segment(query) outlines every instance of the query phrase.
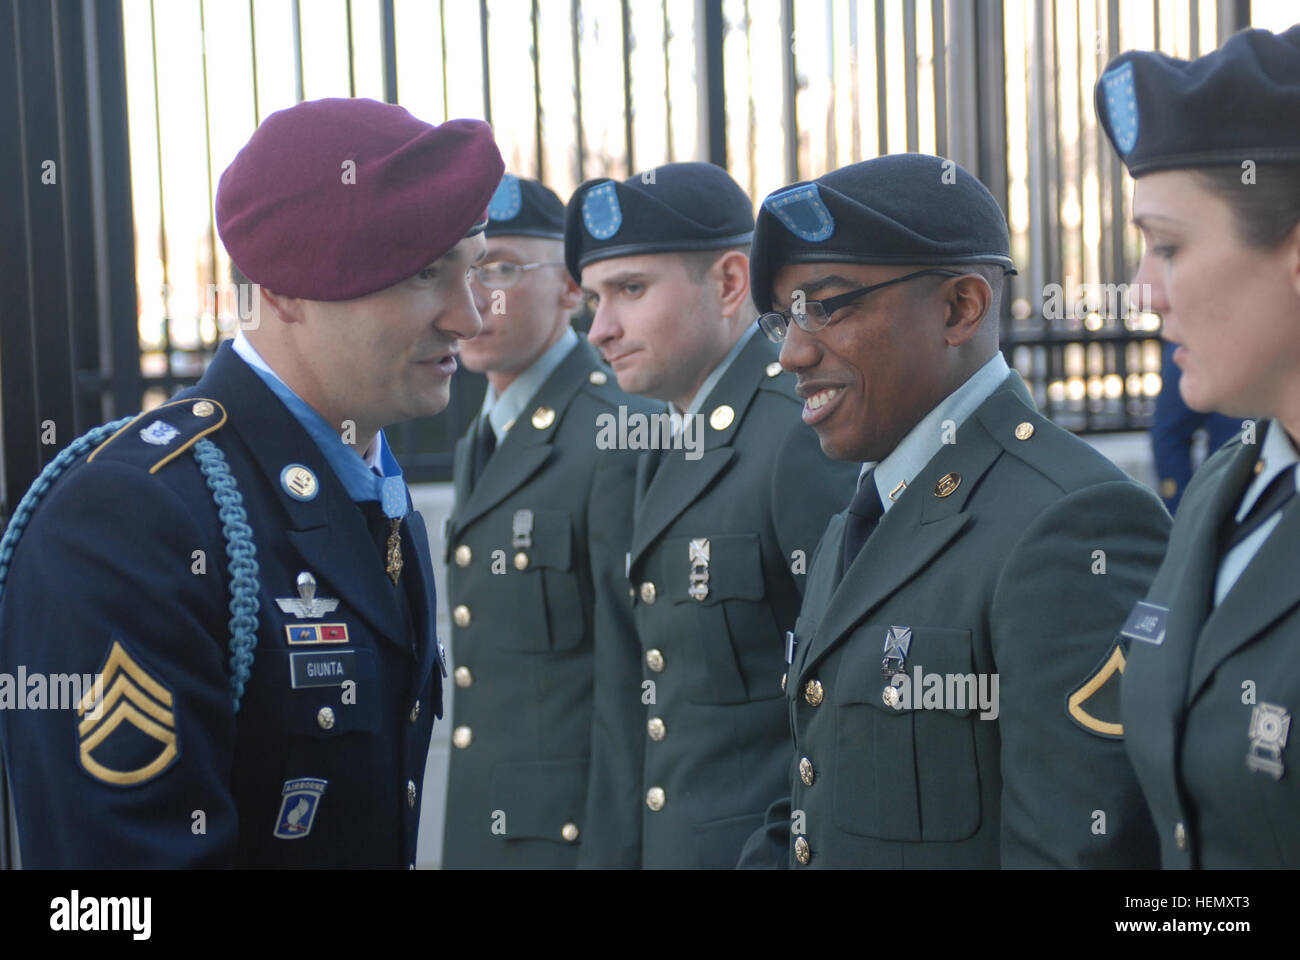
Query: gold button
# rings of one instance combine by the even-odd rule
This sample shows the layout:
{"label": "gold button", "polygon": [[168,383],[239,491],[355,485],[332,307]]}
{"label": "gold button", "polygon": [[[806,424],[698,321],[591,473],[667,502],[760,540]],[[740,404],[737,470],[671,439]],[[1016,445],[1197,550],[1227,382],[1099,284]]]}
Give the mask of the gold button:
{"label": "gold button", "polygon": [[801,835],[797,837],[794,842],[794,848],[795,856],[799,864],[806,865],[810,862],[811,856],[811,852],[810,847],[805,837]]}
{"label": "gold button", "polygon": [[1174,838],[1177,848],[1181,851],[1186,849],[1187,845],[1187,832],[1183,822],[1179,822],[1175,825],[1174,832]]}
{"label": "gold button", "polygon": [[640,599],[647,604],[652,604],[655,602],[657,593],[654,582],[646,581],[641,584],[640,589]]}
{"label": "gold button", "polygon": [[472,743],[472,729],[467,726],[459,726],[454,729],[452,737],[452,741],[455,746],[460,749],[465,749]]}
{"label": "gold button", "polygon": [[531,418],[531,422],[535,429],[543,430],[551,426],[555,419],[555,411],[548,407],[543,406],[536,409]]}
{"label": "gold button", "polygon": [[804,692],[805,699],[811,706],[817,706],[822,703],[824,696],[824,691],[822,683],[818,679],[814,679],[807,682]]}
{"label": "gold button", "polygon": [[412,706],[409,717],[410,721],[412,724],[416,723],[420,712],[421,704],[419,700],[417,699]]}
{"label": "gold button", "polygon": [[782,371],[781,364],[777,361],[773,361],[766,366],[765,373],[769,378],[773,378],[779,375]]}
{"label": "gold button", "polygon": [[1255,475],[1262,473],[1266,467],[1266,462],[1262,459],[1256,460],[1253,470]]}
{"label": "gold button", "polygon": [[458,605],[452,610],[453,621],[456,625],[463,628],[468,626],[471,621],[471,614],[469,608],[464,605]]}
{"label": "gold button", "polygon": [[815,775],[813,765],[809,758],[803,756],[799,763],[799,773],[802,781],[806,786],[810,786],[814,783]]}
{"label": "gold button", "polygon": [[647,725],[647,731],[650,739],[656,742],[662,741],[666,735],[666,727],[664,722],[661,718],[653,717],[648,720]]}
{"label": "gold button", "polygon": [[662,809],[666,801],[666,797],[663,789],[657,786],[649,789],[646,794],[646,804],[649,809],[653,811],[658,811]]}
{"label": "gold button", "polygon": [[593,370],[589,375],[589,382],[596,385],[603,385],[607,383],[608,377],[606,373],[600,370]]}
{"label": "gold button", "polygon": [[651,649],[646,652],[645,657],[647,667],[654,672],[663,672],[665,662],[663,654],[657,649]]}
{"label": "gold button", "polygon": [[783,672],[781,680],[781,689],[784,693],[787,683],[787,673]]}
{"label": "gold button", "polygon": [[734,409],[728,405],[724,404],[715,408],[710,415],[709,422],[713,429],[720,431],[727,429],[732,423],[735,417]]}
{"label": "gold button", "polygon": [[192,410],[193,415],[200,418],[205,418],[211,416],[215,411],[215,406],[210,402],[206,400],[200,400],[193,405]]}
{"label": "gold button", "polygon": [[578,827],[575,823],[569,822],[564,824],[561,830],[562,839],[570,843],[575,842],[578,838],[580,832]]}
{"label": "gold button", "polygon": [[523,571],[528,567],[529,563],[528,555],[525,552],[521,551],[515,554],[513,560],[514,567],[519,571]]}
{"label": "gold button", "polygon": [[1176,480],[1169,478],[1165,478],[1160,481],[1159,492],[1161,497],[1167,499],[1171,498],[1176,495],[1178,488]]}
{"label": "gold button", "polygon": [[1035,429],[1034,425],[1027,420],[1018,424],[1015,429],[1015,435],[1017,439],[1023,441],[1029,439],[1034,435]]}
{"label": "gold button", "polygon": [[473,678],[471,672],[467,666],[458,666],[454,671],[453,675],[456,686],[462,688],[467,688],[471,686],[473,682]]}
{"label": "gold button", "polygon": [[957,490],[960,485],[962,479],[959,473],[951,472],[944,475],[936,484],[934,490],[935,497],[945,498]]}
{"label": "gold button", "polygon": [[309,469],[300,465],[293,465],[286,468],[281,475],[281,483],[286,492],[296,499],[306,502],[314,499],[318,491],[318,482],[314,473]]}
{"label": "gold button", "polygon": [[470,547],[464,543],[456,547],[454,554],[454,560],[457,565],[463,568],[469,566],[472,561],[472,552]]}
{"label": "gold button", "polygon": [[413,780],[408,780],[406,791],[408,807],[414,808],[417,800],[417,789]]}
{"label": "gold button", "polygon": [[320,708],[317,714],[317,722],[320,728],[324,730],[331,730],[335,724],[335,714],[331,707],[325,706]]}
{"label": "gold button", "polygon": [[882,699],[885,704],[892,708],[897,707],[901,700],[898,688],[890,684],[885,687],[882,692]]}

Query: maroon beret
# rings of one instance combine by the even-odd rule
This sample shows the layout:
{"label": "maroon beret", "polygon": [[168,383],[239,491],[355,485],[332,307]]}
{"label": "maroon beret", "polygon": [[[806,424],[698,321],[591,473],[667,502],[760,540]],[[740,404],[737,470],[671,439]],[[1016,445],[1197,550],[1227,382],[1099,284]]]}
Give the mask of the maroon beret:
{"label": "maroon beret", "polygon": [[416,118],[404,108],[367,99],[334,98],[303,102],[267,116],[221,177],[215,203],[217,230],[231,258],[248,279],[286,296],[321,301],[347,300],[375,293],[417,273],[443,255],[487,218],[486,208],[505,170],[488,123],[460,118],[435,127]]}

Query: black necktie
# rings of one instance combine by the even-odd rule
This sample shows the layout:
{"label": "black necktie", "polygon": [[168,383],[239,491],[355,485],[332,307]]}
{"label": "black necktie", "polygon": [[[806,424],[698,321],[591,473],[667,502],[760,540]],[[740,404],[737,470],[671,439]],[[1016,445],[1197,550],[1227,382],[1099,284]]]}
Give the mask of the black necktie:
{"label": "black necktie", "polygon": [[480,420],[477,431],[472,468],[472,484],[476,484],[487,462],[496,448],[496,436],[489,420],[485,419]]}
{"label": "black necktie", "polygon": [[874,471],[861,480],[858,490],[849,506],[845,525],[841,563],[841,576],[847,571],[883,515],[884,510],[874,480]]}
{"label": "black necktie", "polygon": [[1295,478],[1295,464],[1273,478],[1242,521],[1237,524],[1233,516],[1229,516],[1222,533],[1220,555],[1225,555],[1286,505],[1296,495]]}

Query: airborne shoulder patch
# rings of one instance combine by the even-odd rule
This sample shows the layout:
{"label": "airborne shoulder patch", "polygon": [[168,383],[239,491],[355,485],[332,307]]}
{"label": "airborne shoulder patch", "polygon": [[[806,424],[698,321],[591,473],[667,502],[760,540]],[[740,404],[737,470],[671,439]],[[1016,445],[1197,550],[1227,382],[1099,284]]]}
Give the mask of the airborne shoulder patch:
{"label": "airborne shoulder patch", "polygon": [[132,787],[149,782],[166,770],[179,755],[179,733],[172,692],[130,655],[121,642],[115,639],[100,672],[101,680],[78,703],[78,762],[82,769],[95,780],[113,786]]}
{"label": "airborne shoulder patch", "polygon": [[1092,734],[1109,739],[1122,739],[1124,733],[1120,715],[1120,681],[1126,665],[1126,661],[1121,640],[1117,638],[1102,660],[1083,682],[1068,695],[1066,703],[1067,713],[1076,724]]}
{"label": "airborne shoulder patch", "polygon": [[165,403],[140,415],[100,444],[87,458],[88,464],[101,454],[135,463],[154,473],[192,447],[199,439],[220,429],[227,421],[227,415],[221,403],[211,399],[191,398]]}

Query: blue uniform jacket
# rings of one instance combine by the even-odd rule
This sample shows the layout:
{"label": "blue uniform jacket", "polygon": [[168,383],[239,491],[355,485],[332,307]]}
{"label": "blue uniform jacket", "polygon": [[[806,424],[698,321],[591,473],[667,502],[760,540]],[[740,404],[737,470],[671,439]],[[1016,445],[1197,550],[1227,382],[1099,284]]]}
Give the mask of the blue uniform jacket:
{"label": "blue uniform jacket", "polygon": [[[401,527],[404,565],[396,588],[387,577],[380,543],[313,441],[281,402],[226,344],[197,385],[127,426],[67,470],[50,489],[18,542],[0,608],[0,722],[24,866],[167,866],[408,867],[414,860],[423,773],[434,718],[442,711],[442,666],[435,634],[435,590],[427,537],[420,513],[410,512]],[[251,671],[237,712],[232,693],[230,579],[222,519],[193,453],[202,436],[219,446],[237,483],[256,550],[259,611]],[[316,579],[315,599],[339,601],[333,610],[284,611],[276,600],[302,600],[298,577],[304,570]],[[70,704],[74,676],[102,674],[103,702],[96,708],[92,689]],[[4,674],[12,675],[5,704]]]}

